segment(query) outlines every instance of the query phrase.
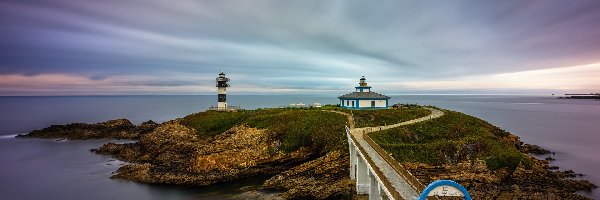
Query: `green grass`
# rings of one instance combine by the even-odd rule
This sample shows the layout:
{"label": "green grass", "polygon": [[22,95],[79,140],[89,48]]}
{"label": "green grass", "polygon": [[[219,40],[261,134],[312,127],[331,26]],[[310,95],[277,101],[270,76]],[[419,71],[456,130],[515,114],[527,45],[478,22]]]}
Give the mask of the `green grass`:
{"label": "green grass", "polygon": [[203,137],[211,137],[221,133],[236,125],[246,124],[251,127],[265,129],[281,138],[282,143],[281,148],[286,152],[290,152],[304,146],[312,148],[319,153],[323,154],[333,150],[340,150],[346,148],[346,141],[344,129],[344,125],[346,122],[346,117],[339,114],[312,109],[258,109],[260,110],[229,112],[224,112],[210,111],[198,113],[187,116],[182,119],[182,124],[195,130],[197,134]]}
{"label": "green grass", "polygon": [[195,130],[200,136],[207,137],[211,137],[221,133],[240,123],[249,116],[249,111],[230,112],[206,111],[204,112],[197,113],[183,117],[182,124]]}
{"label": "green grass", "polygon": [[371,138],[387,151],[392,154],[395,159],[400,162],[418,162],[432,164],[454,163],[472,159],[484,159],[489,169],[507,168],[514,169],[521,161],[526,166],[530,166],[532,161],[529,157],[518,151],[513,141],[508,139],[509,133],[482,120],[462,113],[444,110],[445,116],[427,121],[387,130],[376,132],[370,134]]}
{"label": "green grass", "polygon": [[345,109],[344,112],[351,112],[353,115],[356,128],[357,127],[367,127],[376,126],[389,125],[406,121],[426,116],[432,113],[430,111],[422,107],[414,107],[404,107],[397,109],[390,109],[368,110],[352,110],[352,111]]}

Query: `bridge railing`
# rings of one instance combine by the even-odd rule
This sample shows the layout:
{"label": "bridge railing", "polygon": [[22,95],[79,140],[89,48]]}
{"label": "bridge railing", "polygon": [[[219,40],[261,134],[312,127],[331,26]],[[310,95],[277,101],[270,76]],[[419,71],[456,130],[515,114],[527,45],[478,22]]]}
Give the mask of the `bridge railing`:
{"label": "bridge railing", "polygon": [[352,140],[354,144],[359,150],[360,151],[364,158],[371,167],[378,178],[379,177],[380,181],[388,192],[391,194],[392,199],[396,199],[398,200],[403,199],[398,191],[395,189],[390,181],[372,160],[371,158],[366,155],[368,155],[362,146],[358,143],[356,138],[351,134],[350,130],[346,125],[346,132],[348,137]]}
{"label": "bridge railing", "polygon": [[407,170],[389,154],[382,148],[376,143],[372,140],[368,134],[364,134],[363,136],[365,140],[383,159],[399,174],[419,193],[420,193],[425,189],[425,185],[424,185],[411,173]]}

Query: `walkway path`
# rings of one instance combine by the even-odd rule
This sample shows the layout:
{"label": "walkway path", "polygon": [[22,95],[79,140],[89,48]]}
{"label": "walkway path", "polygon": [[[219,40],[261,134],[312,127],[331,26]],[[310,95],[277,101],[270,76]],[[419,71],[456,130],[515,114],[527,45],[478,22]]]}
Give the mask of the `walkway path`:
{"label": "walkway path", "polygon": [[[351,130],[354,130],[360,132],[366,131],[366,133],[373,132],[381,130],[384,130],[397,127],[420,122],[440,117],[441,116],[445,114],[441,111],[436,109],[430,108],[425,108],[432,112],[430,115],[423,117],[403,122],[385,126],[366,127],[360,128],[354,128],[354,124],[353,120],[349,122]],[[353,118],[351,117],[348,119],[350,120]]]}
{"label": "walkway path", "polygon": [[432,108],[428,108],[431,112],[431,114],[427,116],[403,122],[385,126],[355,128],[353,119],[351,115],[347,113],[337,111],[333,111],[347,116],[351,134],[355,137],[357,143],[362,147],[368,156],[375,164],[383,174],[390,182],[393,188],[387,188],[389,189],[398,191],[403,199],[415,199],[420,195],[417,187],[414,186],[409,183],[410,179],[417,180],[413,177],[406,177],[406,173],[411,176],[409,172],[403,173],[399,172],[391,165],[399,165],[396,163],[388,163],[375,149],[375,148],[382,149],[379,147],[372,147],[365,139],[367,133],[383,130],[420,122],[440,117],[445,114],[442,111]]}

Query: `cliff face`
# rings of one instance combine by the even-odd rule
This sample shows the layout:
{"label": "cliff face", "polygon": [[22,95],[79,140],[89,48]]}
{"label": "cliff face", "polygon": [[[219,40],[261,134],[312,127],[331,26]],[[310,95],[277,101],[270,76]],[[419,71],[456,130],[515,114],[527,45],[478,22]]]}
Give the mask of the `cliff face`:
{"label": "cliff face", "polygon": [[193,130],[181,125],[177,122],[170,122],[162,125],[153,132],[141,137],[139,143],[129,144],[106,144],[95,152],[102,154],[113,155],[120,159],[134,163],[122,167],[111,177],[149,183],[163,183],[196,186],[228,181],[238,180],[243,178],[261,175],[275,174],[306,161],[312,157],[311,151],[304,147],[290,153],[284,153],[277,149],[279,142],[273,135],[261,130],[242,125],[234,127],[221,134],[209,139],[200,139]]}
{"label": "cliff face", "polygon": [[315,160],[309,161],[315,156],[314,151],[306,147],[300,148],[290,153],[284,153],[279,147],[281,143],[276,134],[244,125],[236,126],[216,136],[206,139],[199,138],[195,131],[180,124],[175,120],[162,125],[152,132],[141,137],[139,142],[130,144],[119,144],[109,143],[94,151],[101,154],[113,155],[118,158],[132,163],[119,168],[112,178],[132,180],[140,182],[184,185],[195,186],[207,185],[219,182],[233,181],[256,176],[273,175],[278,174],[265,182],[264,188],[269,190],[282,192],[282,197],[288,199],[309,198],[313,199],[342,198],[351,198],[354,192],[352,181],[348,177],[348,156],[337,150]]}
{"label": "cliff face", "polygon": [[283,172],[264,182],[263,187],[267,189],[282,191],[281,196],[287,199],[348,199],[352,197],[355,192],[355,184],[349,177],[349,155],[337,151],[333,151],[317,159],[307,162]]}

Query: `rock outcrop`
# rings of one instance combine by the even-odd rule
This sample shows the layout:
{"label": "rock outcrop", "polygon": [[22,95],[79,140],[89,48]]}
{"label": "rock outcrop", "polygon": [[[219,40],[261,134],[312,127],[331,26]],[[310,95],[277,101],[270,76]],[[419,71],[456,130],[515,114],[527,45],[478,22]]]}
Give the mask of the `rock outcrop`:
{"label": "rock outcrop", "polygon": [[444,179],[454,180],[468,189],[473,199],[589,199],[574,192],[581,190],[589,191],[597,186],[586,180],[567,179],[576,175],[571,171],[558,171],[556,172],[548,170],[548,161],[535,160],[531,167],[527,167],[520,165],[512,171],[506,168],[498,170],[489,170],[486,166],[485,162],[481,160],[475,160],[453,164],[446,164],[438,166],[434,166],[420,163],[408,163],[403,165],[421,181],[427,185],[433,181]]}
{"label": "rock outcrop", "polygon": [[82,140],[89,139],[137,139],[142,135],[153,131],[159,125],[152,121],[148,121],[136,126],[126,119],[116,119],[93,124],[79,123],[75,123],[64,125],[55,125],[39,130],[35,130],[28,134],[16,136],[19,137],[47,138],[66,139],[78,139]]}
{"label": "rock outcrop", "polygon": [[140,182],[199,186],[221,182],[234,181],[250,177],[276,174],[307,161],[312,157],[311,149],[303,148],[290,153],[284,153],[278,149],[279,140],[276,136],[262,130],[242,125],[234,127],[223,133],[212,138],[206,139],[198,137],[194,131],[180,124],[176,120],[162,124],[151,133],[142,136],[138,143],[126,144],[119,144],[109,143],[94,151],[101,154],[113,155],[118,158],[133,163],[122,167],[111,177],[114,178],[132,180]]}
{"label": "rock outcrop", "polygon": [[290,169],[275,176],[266,181],[263,185],[264,189],[281,191],[281,196],[286,199],[350,199],[355,193],[355,183],[348,177],[349,169],[348,165],[349,161],[349,156],[338,151],[333,151],[319,158]]}
{"label": "rock outcrop", "polygon": [[528,144],[523,144],[519,146],[519,150],[524,153],[532,154],[537,155],[543,155],[553,153],[549,151],[536,145]]}
{"label": "rock outcrop", "polygon": [[[309,146],[302,147],[291,152],[286,152],[281,149],[282,139],[281,135],[267,130],[254,128],[244,125],[237,125],[222,133],[208,138],[199,135],[196,131],[181,124],[178,119],[159,124],[149,121],[137,126],[124,118],[93,124],[75,123],[64,125],[54,125],[19,137],[78,139],[137,139],[137,142],[120,144],[108,143],[91,151],[100,154],[109,155],[130,163],[119,168],[110,178],[122,179],[145,183],[202,186],[222,182],[229,182],[248,178],[277,176],[270,179],[264,190],[244,193],[239,199],[249,195],[267,199],[309,198],[313,199],[338,198],[350,198],[353,193],[352,181],[348,178],[348,156],[336,151],[316,159],[320,151]],[[283,195],[274,195],[273,190],[281,191]],[[283,184],[279,188],[274,184]]]}

